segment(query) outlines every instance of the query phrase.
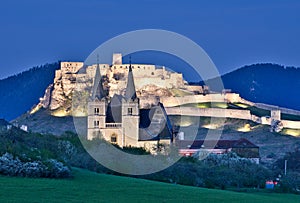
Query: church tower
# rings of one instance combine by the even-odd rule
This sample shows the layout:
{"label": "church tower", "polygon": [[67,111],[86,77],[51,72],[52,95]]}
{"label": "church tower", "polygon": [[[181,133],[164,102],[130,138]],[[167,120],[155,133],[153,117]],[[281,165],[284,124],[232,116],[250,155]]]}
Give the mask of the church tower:
{"label": "church tower", "polygon": [[124,145],[127,146],[138,146],[139,132],[139,122],[140,118],[139,111],[139,99],[137,98],[134,81],[131,64],[131,62],[130,62],[128,74],[127,84],[126,89],[125,96],[122,100],[122,121],[123,133],[125,137],[125,141]]}
{"label": "church tower", "polygon": [[88,129],[87,140],[91,140],[95,138],[101,138],[102,132],[101,132],[106,126],[106,118],[107,102],[105,93],[102,85],[103,79],[100,72],[99,62],[97,61],[96,73],[95,73],[93,89],[92,90],[92,95],[88,103],[88,120],[87,125]]}

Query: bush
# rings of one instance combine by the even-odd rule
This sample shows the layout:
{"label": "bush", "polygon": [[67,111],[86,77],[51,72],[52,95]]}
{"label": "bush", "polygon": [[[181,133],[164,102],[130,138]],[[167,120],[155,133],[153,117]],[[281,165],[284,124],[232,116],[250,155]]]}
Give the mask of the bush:
{"label": "bush", "polygon": [[210,154],[207,158],[203,160],[199,160],[195,158],[188,157],[184,157],[174,165],[170,167],[163,171],[153,174],[144,177],[144,178],[167,182],[171,182],[180,184],[204,187],[211,188],[216,188],[225,189],[231,187],[235,187],[239,188],[246,187],[251,187],[264,188],[265,180],[272,177],[272,172],[260,165],[254,163],[244,158],[240,158],[235,154],[230,154],[220,155]]}
{"label": "bush", "polygon": [[69,168],[62,163],[54,159],[50,159],[43,162],[41,161],[34,161],[22,162],[18,157],[14,157],[12,154],[6,153],[0,157],[0,173],[4,175],[14,176],[33,177],[41,177],[62,178],[66,178],[71,176],[71,172]]}
{"label": "bush", "polygon": [[284,192],[290,192],[300,194],[300,174],[298,173],[293,172],[289,173],[285,176],[282,177],[279,183],[279,187],[275,189],[277,190],[275,191]]}

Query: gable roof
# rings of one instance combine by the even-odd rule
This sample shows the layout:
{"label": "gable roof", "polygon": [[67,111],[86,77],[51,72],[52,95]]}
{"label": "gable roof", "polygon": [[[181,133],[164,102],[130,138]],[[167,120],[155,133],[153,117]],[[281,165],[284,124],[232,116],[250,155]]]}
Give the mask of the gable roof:
{"label": "gable roof", "polygon": [[122,100],[123,96],[121,95],[114,94],[114,95],[111,99],[107,107],[106,116],[106,123],[121,123],[122,121]]}
{"label": "gable roof", "polygon": [[180,149],[194,149],[209,148],[211,149],[214,145],[214,149],[221,149],[240,148],[259,148],[259,147],[248,140],[244,138],[242,138],[238,140],[197,140],[193,141],[183,140],[177,140],[176,142],[176,146]]}
{"label": "gable roof", "polygon": [[164,107],[160,102],[158,105],[153,107],[150,109],[144,109],[140,111],[140,123],[139,140],[141,141],[152,140],[171,139],[173,138],[172,133],[172,126],[168,116],[165,111]]}

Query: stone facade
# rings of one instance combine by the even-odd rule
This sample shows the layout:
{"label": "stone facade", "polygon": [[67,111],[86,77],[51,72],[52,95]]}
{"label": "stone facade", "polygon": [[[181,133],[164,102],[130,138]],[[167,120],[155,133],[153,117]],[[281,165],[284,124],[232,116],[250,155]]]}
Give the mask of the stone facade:
{"label": "stone facade", "polygon": [[[92,96],[89,100],[88,104],[87,129],[87,140],[99,139],[103,139],[114,144],[116,144],[121,147],[127,146],[136,147],[142,147],[150,151],[161,141],[170,145],[171,141],[172,135],[163,140],[159,133],[153,135],[153,130],[147,140],[139,133],[144,130],[140,126],[140,121],[143,121],[140,116],[140,104],[139,99],[136,94],[135,84],[131,65],[130,64],[127,72],[128,77],[126,85],[127,85],[124,96],[115,94],[112,98],[108,92],[108,94],[104,92],[103,83],[103,77],[100,73],[100,67],[99,64],[96,68]],[[152,117],[160,116],[162,111],[161,111]],[[162,122],[159,126],[167,124]]]}
{"label": "stone facade", "polygon": [[[44,97],[41,98],[38,107],[48,108],[52,111],[52,115],[57,116],[65,116],[72,115],[72,99],[75,89],[79,91],[91,91],[90,87],[93,85],[96,68],[97,64],[85,66],[83,62],[61,62],[61,68],[55,72],[55,76],[53,84],[49,85],[45,93]],[[134,82],[136,86],[137,95],[140,97],[140,108],[148,108],[158,103],[158,97],[163,96],[172,96],[170,89],[175,88],[187,89],[189,86],[186,81],[183,80],[183,74],[170,71],[163,67],[159,67],[154,65],[140,64],[132,64],[132,69],[134,76]],[[113,61],[112,65],[108,64],[98,64],[100,71],[105,78],[105,87],[109,88],[109,97],[113,97],[114,94],[123,95],[125,91],[126,80],[129,66],[131,64],[122,64],[122,54],[113,54]],[[201,92],[203,87],[199,86],[197,87],[192,87],[189,89],[194,89]],[[87,115],[87,111],[83,114]]]}
{"label": "stone facade", "polygon": [[88,103],[88,126],[87,139],[89,140],[103,138],[108,141],[115,144],[119,145],[120,147],[129,146],[140,147],[139,140],[139,123],[140,119],[139,112],[139,105],[138,100],[134,101],[127,101],[124,99],[122,100],[121,111],[122,111],[121,118],[122,122],[117,123],[115,122],[106,122],[107,102],[106,100],[99,101],[92,101]]}

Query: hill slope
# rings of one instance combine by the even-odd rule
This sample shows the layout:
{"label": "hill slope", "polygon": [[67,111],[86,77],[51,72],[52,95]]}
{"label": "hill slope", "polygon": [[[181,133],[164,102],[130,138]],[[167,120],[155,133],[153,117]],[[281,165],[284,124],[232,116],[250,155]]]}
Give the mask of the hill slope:
{"label": "hill slope", "polygon": [[35,103],[36,105],[39,101],[39,98],[43,96],[46,89],[48,85],[52,83],[55,74],[55,70],[59,68],[59,63],[53,63],[51,64],[46,64],[39,67],[35,67],[16,75],[0,80],[0,117],[7,120],[11,120],[19,116],[32,108]]}
{"label": "hill slope", "polygon": [[228,202],[232,203],[237,202],[251,203],[260,202],[296,202],[300,197],[296,195],[284,194],[276,194],[258,193],[254,194],[239,193],[227,191],[206,189],[201,188],[162,183],[131,178],[108,175],[98,174],[75,168],[74,169],[75,179],[62,180],[46,179],[12,178],[10,177],[0,177],[0,181],[4,186],[0,191],[0,200],[4,202],[12,201],[15,202],[50,202],[55,200],[55,202],[105,202]]}
{"label": "hill slope", "polygon": [[[251,101],[258,103],[263,103],[270,104],[293,109],[300,110],[300,95],[298,94],[300,87],[300,68],[288,67],[281,66],[276,64],[257,64],[246,66],[232,72],[226,74],[222,76],[223,83],[225,88],[230,89],[234,92],[238,93],[244,98]],[[210,80],[212,83],[215,79]]]}

